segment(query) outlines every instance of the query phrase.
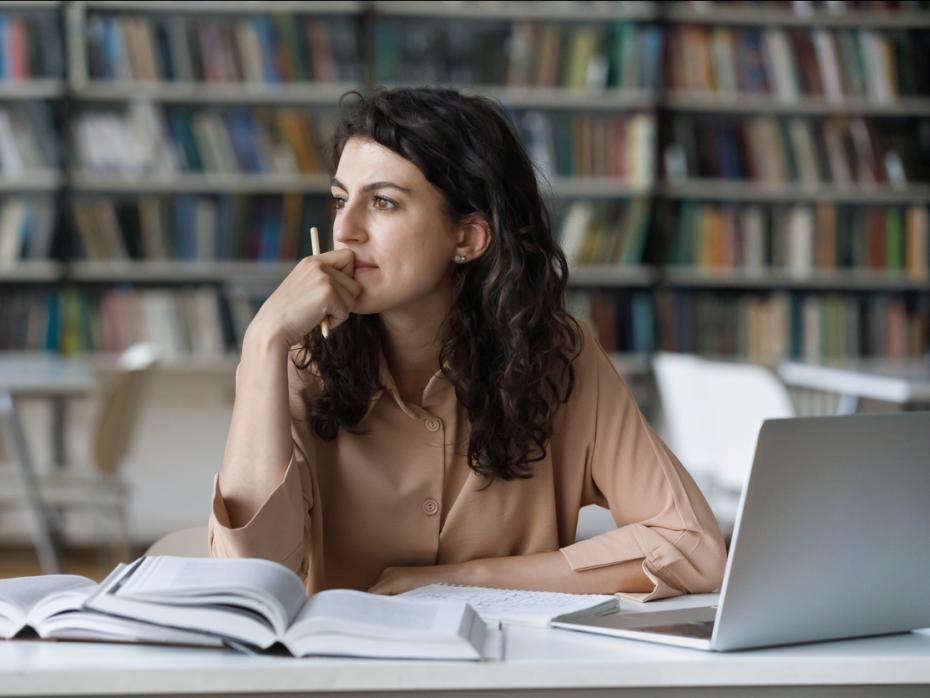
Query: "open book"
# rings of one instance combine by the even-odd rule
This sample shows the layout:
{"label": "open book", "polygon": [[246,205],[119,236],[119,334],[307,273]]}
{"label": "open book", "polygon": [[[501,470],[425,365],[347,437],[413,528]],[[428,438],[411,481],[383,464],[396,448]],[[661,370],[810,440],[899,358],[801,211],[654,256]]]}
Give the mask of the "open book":
{"label": "open book", "polygon": [[73,575],[46,575],[0,580],[0,639],[29,636],[32,632],[45,639],[181,644],[218,647],[224,644],[218,638],[196,633],[118,618],[81,608],[85,601],[98,590],[98,584],[85,577]]}
{"label": "open book", "polygon": [[281,564],[261,559],[219,559],[160,556],[144,557],[109,576],[85,603],[85,608],[119,617],[212,636],[231,644],[266,649],[279,642],[294,656],[357,656],[387,658],[450,659],[481,659],[486,627],[473,609],[464,603],[433,604],[342,589],[325,590],[307,598],[301,578]]}
{"label": "open book", "polygon": [[440,584],[432,584],[400,594],[400,598],[416,599],[436,603],[466,603],[473,608],[485,622],[545,627],[555,620],[569,620],[579,614],[608,614],[619,610],[618,598],[611,595],[561,593]]}

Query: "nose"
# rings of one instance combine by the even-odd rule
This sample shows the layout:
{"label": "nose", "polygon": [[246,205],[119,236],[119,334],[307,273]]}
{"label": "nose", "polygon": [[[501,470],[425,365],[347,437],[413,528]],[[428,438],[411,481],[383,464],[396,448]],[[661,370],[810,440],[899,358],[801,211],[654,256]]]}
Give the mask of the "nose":
{"label": "nose", "polygon": [[366,224],[364,214],[347,200],[342,209],[338,211],[334,223],[333,233],[334,241],[346,245],[353,243],[361,243],[367,240]]}

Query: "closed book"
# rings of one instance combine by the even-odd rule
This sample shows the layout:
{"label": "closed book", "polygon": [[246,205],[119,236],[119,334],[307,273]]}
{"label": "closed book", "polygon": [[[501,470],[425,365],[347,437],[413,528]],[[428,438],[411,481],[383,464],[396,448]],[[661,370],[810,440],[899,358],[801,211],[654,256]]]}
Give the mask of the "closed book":
{"label": "closed book", "polygon": [[907,208],[906,219],[906,261],[908,274],[915,277],[926,276],[930,265],[930,218],[926,207],[918,205],[913,205]]}
{"label": "closed book", "polygon": [[904,252],[904,223],[901,209],[894,207],[888,207],[885,212],[885,268],[890,271],[902,271],[905,265]]}

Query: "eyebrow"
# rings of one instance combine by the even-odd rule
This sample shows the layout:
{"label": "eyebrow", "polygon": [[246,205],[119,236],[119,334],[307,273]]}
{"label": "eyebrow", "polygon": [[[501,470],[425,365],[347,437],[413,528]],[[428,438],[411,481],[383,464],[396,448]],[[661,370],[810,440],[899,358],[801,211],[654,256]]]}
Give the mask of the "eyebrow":
{"label": "eyebrow", "polygon": [[[381,189],[392,188],[406,193],[410,193],[411,189],[391,182],[383,181],[378,181],[364,185],[360,190],[361,193],[365,193]],[[333,178],[331,181],[331,187],[338,187],[348,192],[348,188],[337,179]]]}

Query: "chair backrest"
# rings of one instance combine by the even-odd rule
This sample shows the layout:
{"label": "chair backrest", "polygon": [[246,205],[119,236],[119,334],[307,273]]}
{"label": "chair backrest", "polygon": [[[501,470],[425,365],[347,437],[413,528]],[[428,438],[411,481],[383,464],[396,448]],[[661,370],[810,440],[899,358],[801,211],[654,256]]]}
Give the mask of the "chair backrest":
{"label": "chair backrest", "polygon": [[208,542],[208,530],[206,526],[196,526],[172,532],[160,538],[148,548],[145,555],[169,555],[185,557],[210,557]]}
{"label": "chair backrest", "polygon": [[157,357],[153,345],[141,343],[131,346],[123,352],[117,361],[117,369],[102,389],[100,398],[93,444],[93,463],[100,472],[109,474],[115,472],[129,447],[140,411],[145,384],[150,373],[157,363]]}
{"label": "chair backrest", "polygon": [[795,413],[788,390],[771,370],[759,365],[702,360],[701,369],[707,409],[713,425],[713,437],[717,458],[716,477],[717,483],[729,489],[741,491],[754,456],[758,434],[765,419],[793,417]]}
{"label": "chair backrest", "polygon": [[699,357],[691,355],[660,352],[653,357],[652,364],[664,419],[664,435],[670,447],[699,483],[713,476],[715,469],[716,455],[712,436],[713,428],[706,408]]}
{"label": "chair backrest", "polygon": [[751,464],[759,431],[765,419],[794,416],[794,411],[788,390],[770,370],[758,365],[708,360],[692,355],[661,353],[654,358],[653,364],[669,438],[669,445],[699,482],[704,478],[733,491],[741,489]]}

